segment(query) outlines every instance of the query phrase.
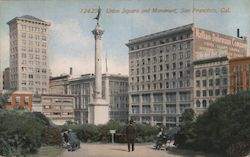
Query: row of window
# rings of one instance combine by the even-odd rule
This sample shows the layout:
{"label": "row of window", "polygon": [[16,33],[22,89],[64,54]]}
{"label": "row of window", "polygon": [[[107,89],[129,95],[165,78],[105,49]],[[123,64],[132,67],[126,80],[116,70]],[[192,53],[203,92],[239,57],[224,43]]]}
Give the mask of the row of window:
{"label": "row of window", "polygon": [[[136,68],[136,75],[147,73],[156,72],[166,71],[170,70],[170,64],[165,64],[165,66],[161,64],[162,65],[155,66],[157,65],[151,66],[153,67],[148,66],[148,67]],[[185,67],[183,62],[179,62],[178,67],[180,69],[187,67],[187,68],[191,66],[189,59],[187,62],[186,60],[186,64]],[[172,63],[171,66],[171,70],[176,70],[177,68],[176,63]],[[130,71],[130,75],[134,75],[135,73],[135,69],[131,68]]]}
{"label": "row of window", "polygon": [[[46,42],[42,42],[36,41],[32,42],[34,41],[29,41],[28,47],[29,46],[34,46],[38,47],[43,46],[41,47],[46,47]],[[22,46],[25,47],[27,46],[26,41],[27,40],[22,40]]]}
{"label": "row of window", "polygon": [[[190,70],[186,70],[185,72],[183,71],[168,73],[168,71],[165,75],[162,73],[158,74],[154,74],[145,76],[138,77],[140,76],[135,77],[131,77],[131,83],[133,83],[138,82],[136,83],[145,82],[156,81],[160,81],[164,79],[167,80],[172,79],[176,79],[189,78],[191,77]],[[171,73],[171,78],[170,76]]]}
{"label": "row of window", "polygon": [[[147,47],[159,45],[171,42],[173,42],[189,38],[190,36],[190,34],[182,34],[184,35],[180,35],[166,38],[167,39],[161,39],[157,41],[154,41],[145,43],[139,44],[132,46],[130,46],[130,51],[136,50]],[[190,47],[190,42],[189,45]]]}
{"label": "row of window", "polygon": [[212,68],[211,67],[208,71],[207,69],[197,70],[195,72],[195,76],[198,77],[202,77],[213,76],[215,73],[215,75],[219,75],[221,74],[226,75],[228,72],[228,68],[224,66],[224,67],[221,68],[221,71],[219,67],[215,68],[215,70]]}
{"label": "row of window", "polygon": [[[28,105],[29,103],[29,96],[25,96],[23,102],[23,104]],[[21,97],[20,96],[16,96],[15,100],[17,105],[21,104],[21,100],[20,102]]]}
{"label": "row of window", "polygon": [[227,91],[228,93],[227,89],[214,89],[216,90],[210,89],[212,90],[205,90],[199,91],[201,90],[196,90],[196,97],[201,97],[214,96],[219,97],[217,96],[223,95],[224,96],[228,94]]}
{"label": "row of window", "polygon": [[42,28],[30,26],[21,24],[21,29],[25,31],[36,32],[40,33],[44,33],[48,30],[46,28]]}
{"label": "row of window", "polygon": [[30,59],[40,59],[41,57],[42,60],[46,60],[46,55],[37,55],[29,54],[27,58],[27,54],[26,53],[22,53],[22,55],[21,55],[23,59],[29,58]]}
{"label": "row of window", "polygon": [[21,85],[25,86],[28,85],[32,86],[35,85],[39,85],[46,86],[47,84],[47,82],[34,81],[30,81],[22,80]]}
{"label": "row of window", "polygon": [[183,88],[187,88],[191,86],[190,81],[190,80],[181,81],[183,80],[180,81],[166,82],[165,85],[162,83],[145,84],[139,85],[131,85],[131,91],[152,90],[169,89]]}
{"label": "row of window", "polygon": [[[164,61],[168,62],[170,60],[168,59],[175,60],[177,59],[177,54],[175,53],[171,55],[171,58],[169,54],[164,55],[166,56],[161,55],[157,57],[156,56],[152,57],[149,57],[146,59],[142,57],[143,58],[138,58],[141,60],[136,60],[136,65],[139,66],[139,64],[143,65],[147,64],[151,64],[151,63],[153,64],[160,63]],[[184,55],[183,52],[179,52],[178,57],[178,59],[184,59]],[[191,56],[191,52],[189,51],[188,50],[185,54],[185,58],[190,58]],[[131,62],[130,61],[131,65],[134,63],[134,62],[132,57],[130,58]],[[134,54],[130,54],[131,57]]]}
{"label": "row of window", "polygon": [[201,87],[201,83],[202,83],[202,87],[208,87],[208,86],[210,87],[223,85],[224,86],[228,85],[228,79],[226,78],[219,78],[215,79],[203,80],[196,80],[196,87]]}
{"label": "row of window", "polygon": [[207,108],[209,104],[210,105],[211,105],[213,101],[211,100],[210,99],[208,103],[207,100],[201,100],[203,101],[197,100],[196,101],[196,107],[199,108]]}

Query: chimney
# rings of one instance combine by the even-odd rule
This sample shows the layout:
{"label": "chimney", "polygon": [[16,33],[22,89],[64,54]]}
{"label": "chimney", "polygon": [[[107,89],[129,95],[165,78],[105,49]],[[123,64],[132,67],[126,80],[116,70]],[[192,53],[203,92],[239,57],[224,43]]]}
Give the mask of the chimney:
{"label": "chimney", "polygon": [[240,29],[238,27],[237,32],[237,37],[240,38]]}
{"label": "chimney", "polygon": [[70,67],[70,73],[68,74],[73,75],[73,69],[74,68]]}

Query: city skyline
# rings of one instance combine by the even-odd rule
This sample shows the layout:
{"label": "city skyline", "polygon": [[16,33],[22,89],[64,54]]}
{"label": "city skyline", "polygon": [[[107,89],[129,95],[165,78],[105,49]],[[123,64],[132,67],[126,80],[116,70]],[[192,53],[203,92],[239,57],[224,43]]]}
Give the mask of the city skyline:
{"label": "city skyline", "polygon": [[[66,1],[20,1],[0,1],[0,18],[2,22],[0,25],[0,41],[1,63],[2,71],[9,66],[9,32],[7,22],[13,18],[25,15],[30,15],[43,20],[50,22],[48,50],[49,61],[49,65],[53,76],[59,75],[63,73],[68,73],[70,67],[73,67],[74,75],[78,75],[86,73],[94,73],[94,39],[91,33],[95,26],[94,18],[96,14],[96,9],[100,6],[103,11],[101,16],[100,25],[105,31],[103,38],[103,57],[108,56],[108,68],[110,73],[117,73],[128,74],[128,49],[125,44],[128,43],[129,39],[166,30],[187,24],[193,23],[198,26],[206,29],[236,37],[236,30],[238,27],[241,31],[241,36],[246,36],[248,41],[248,53],[249,55],[250,23],[250,13],[248,12],[249,0],[243,0],[235,2],[233,0],[227,1],[222,0],[216,1],[200,1],[192,0],[186,1],[182,0],[177,2],[169,0],[165,1],[161,0],[156,3],[151,0],[144,1],[138,0],[120,0],[119,2],[112,0],[102,1],[98,0],[92,1],[84,0],[86,1],[76,1],[72,2]],[[103,68],[105,67],[105,59],[103,58]],[[188,9],[192,10],[189,13]],[[103,70],[105,73],[105,68]]]}

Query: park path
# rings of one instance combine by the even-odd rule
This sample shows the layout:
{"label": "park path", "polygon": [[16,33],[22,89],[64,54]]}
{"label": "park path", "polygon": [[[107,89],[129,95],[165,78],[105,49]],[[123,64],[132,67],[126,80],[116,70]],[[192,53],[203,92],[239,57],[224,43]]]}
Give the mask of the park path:
{"label": "park path", "polygon": [[81,144],[81,148],[79,150],[71,152],[65,150],[61,156],[62,157],[217,157],[214,155],[206,155],[202,153],[195,152],[182,150],[178,150],[174,148],[169,148],[171,149],[167,151],[163,150],[157,150],[153,149],[153,145],[151,144],[139,144],[135,145],[135,151],[131,152],[127,152],[127,145],[125,144]]}

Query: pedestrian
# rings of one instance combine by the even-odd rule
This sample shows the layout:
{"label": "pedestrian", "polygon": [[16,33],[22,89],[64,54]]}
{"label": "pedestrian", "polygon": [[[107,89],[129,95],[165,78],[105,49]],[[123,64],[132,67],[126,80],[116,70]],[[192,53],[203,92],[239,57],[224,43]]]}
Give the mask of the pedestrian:
{"label": "pedestrian", "polygon": [[129,124],[126,128],[127,143],[128,145],[128,152],[130,152],[130,146],[132,146],[132,151],[133,151],[135,150],[134,145],[136,137],[136,131],[135,127],[133,123],[133,122],[132,118],[129,122]]}

